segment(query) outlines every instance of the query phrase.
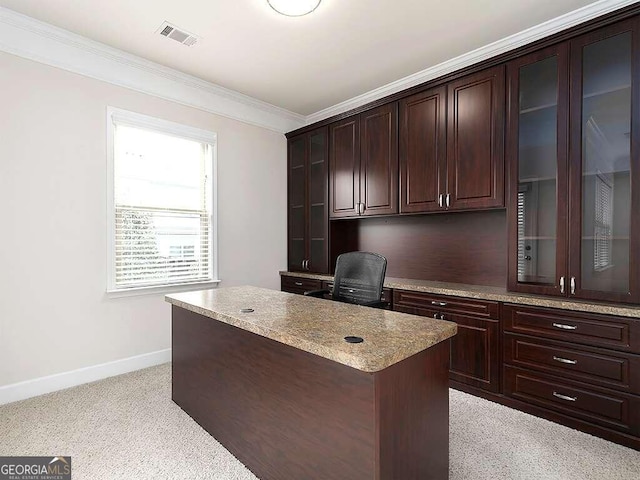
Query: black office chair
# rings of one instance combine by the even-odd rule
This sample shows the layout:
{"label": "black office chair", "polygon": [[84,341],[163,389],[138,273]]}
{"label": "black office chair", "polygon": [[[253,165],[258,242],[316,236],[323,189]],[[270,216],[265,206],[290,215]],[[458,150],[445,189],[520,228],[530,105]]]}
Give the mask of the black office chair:
{"label": "black office chair", "polygon": [[304,292],[304,295],[322,298],[327,294],[332,293],[332,300],[377,308],[384,308],[388,303],[381,300],[387,262],[386,258],[378,254],[366,252],[350,252],[339,255],[336,262],[333,290],[324,289]]}

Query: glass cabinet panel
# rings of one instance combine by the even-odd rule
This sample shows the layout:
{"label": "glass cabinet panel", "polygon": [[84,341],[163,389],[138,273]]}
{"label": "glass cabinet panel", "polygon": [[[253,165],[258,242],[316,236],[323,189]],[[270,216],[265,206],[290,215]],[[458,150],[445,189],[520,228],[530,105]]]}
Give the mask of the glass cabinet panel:
{"label": "glass cabinet panel", "polygon": [[522,283],[552,285],[556,284],[557,218],[558,160],[557,156],[558,144],[557,134],[558,104],[558,57],[552,56],[543,60],[519,67],[518,142],[517,225],[517,282]]}
{"label": "glass cabinet panel", "polygon": [[309,229],[310,233],[309,270],[316,272],[327,272],[328,264],[328,242],[327,238],[328,232],[328,216],[327,205],[328,189],[327,158],[328,150],[326,128],[310,134],[309,170]]}
{"label": "glass cabinet panel", "polygon": [[288,183],[289,187],[288,198],[289,219],[288,230],[288,269],[294,271],[300,271],[304,269],[303,263],[306,258],[306,232],[305,213],[306,191],[306,141],[304,136],[296,138],[289,141],[289,179]]}
{"label": "glass cabinet panel", "polygon": [[580,290],[622,293],[629,293],[631,176],[630,142],[631,120],[632,39],[630,31],[582,47],[582,115],[581,202],[582,212],[580,250]]}

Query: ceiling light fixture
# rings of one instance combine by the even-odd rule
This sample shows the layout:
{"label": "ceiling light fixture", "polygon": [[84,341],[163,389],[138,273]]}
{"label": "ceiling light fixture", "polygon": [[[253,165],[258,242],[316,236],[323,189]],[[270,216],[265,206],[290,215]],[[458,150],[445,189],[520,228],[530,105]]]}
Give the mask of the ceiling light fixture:
{"label": "ceiling light fixture", "polygon": [[307,15],[315,10],[322,0],[267,0],[267,2],[273,10],[283,15],[295,17]]}

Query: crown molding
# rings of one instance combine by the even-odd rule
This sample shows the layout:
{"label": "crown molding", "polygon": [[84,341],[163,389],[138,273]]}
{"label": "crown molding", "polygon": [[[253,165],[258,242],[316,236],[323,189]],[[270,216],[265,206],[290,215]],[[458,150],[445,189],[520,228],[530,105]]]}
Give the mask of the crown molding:
{"label": "crown molding", "polygon": [[510,51],[637,2],[637,0],[600,0],[594,3],[459,56],[309,115],[304,116],[128,53],[18,13],[0,6],[0,50],[15,55],[113,84],[281,133],[289,132],[359,107]]}
{"label": "crown molding", "polygon": [[638,2],[638,0],[600,0],[596,2],[482,47],[380,87],[309,115],[306,118],[306,125],[310,125],[320,121],[343,113],[396,93],[462,69],[552,35],[582,23]]}
{"label": "crown molding", "polygon": [[0,7],[0,50],[15,55],[167,100],[282,133],[301,127],[305,124],[306,117],[281,108],[136,56],[2,7]]}

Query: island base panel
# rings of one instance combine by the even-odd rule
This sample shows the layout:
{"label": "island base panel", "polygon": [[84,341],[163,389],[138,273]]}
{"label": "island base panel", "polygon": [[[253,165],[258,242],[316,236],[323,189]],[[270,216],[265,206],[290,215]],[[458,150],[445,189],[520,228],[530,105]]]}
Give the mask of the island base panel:
{"label": "island base panel", "polygon": [[374,480],[448,478],[448,399],[447,378],[449,341],[445,341],[375,374],[360,371],[183,309],[172,306],[172,399],[262,480],[301,479],[361,479]]}

